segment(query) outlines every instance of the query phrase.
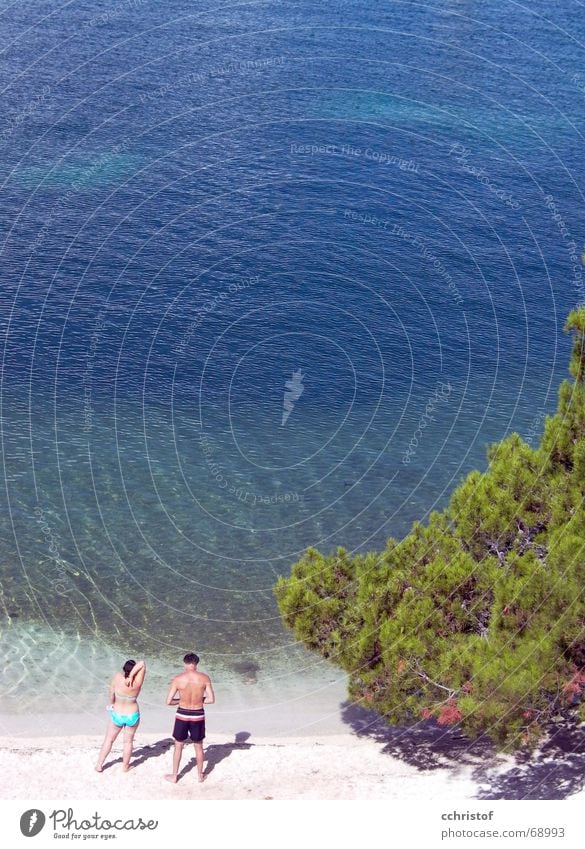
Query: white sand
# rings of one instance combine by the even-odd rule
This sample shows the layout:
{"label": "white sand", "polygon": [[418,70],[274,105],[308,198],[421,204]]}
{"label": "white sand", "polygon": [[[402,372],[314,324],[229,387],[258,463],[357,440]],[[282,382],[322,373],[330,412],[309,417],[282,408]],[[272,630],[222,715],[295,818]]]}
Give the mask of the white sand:
{"label": "white sand", "polygon": [[154,735],[141,735],[135,748],[137,767],[126,774],[121,769],[121,745],[117,743],[108,762],[113,764],[98,775],[93,769],[101,741],[99,737],[49,738],[25,742],[0,738],[1,775],[0,796],[5,799],[222,799],[288,799],[473,798],[477,789],[469,774],[469,767],[455,774],[452,770],[442,769],[422,773],[416,768],[381,752],[382,745],[348,734],[309,741],[305,738],[289,739],[251,739],[246,743],[234,744],[233,740],[210,738],[206,741],[207,777],[203,784],[198,784],[191,745],[184,748],[181,780],[174,786],[163,779],[171,766],[170,739]]}
{"label": "white sand", "polygon": [[[26,741],[0,738],[0,796],[5,799],[51,799],[55,800],[116,799],[457,799],[476,798],[479,787],[472,777],[473,765],[422,770],[383,752],[381,743],[349,734],[311,739],[303,738],[250,739],[245,743],[234,743],[233,738],[209,737],[206,741],[206,768],[209,773],[203,784],[198,784],[191,745],[184,748],[181,781],[174,786],[163,779],[171,766],[170,738],[161,735],[139,734],[135,748],[136,768],[127,773],[122,772],[120,743],[116,743],[107,767],[101,775],[93,770],[101,741],[100,737],[39,738]],[[497,768],[505,766],[504,759]]]}

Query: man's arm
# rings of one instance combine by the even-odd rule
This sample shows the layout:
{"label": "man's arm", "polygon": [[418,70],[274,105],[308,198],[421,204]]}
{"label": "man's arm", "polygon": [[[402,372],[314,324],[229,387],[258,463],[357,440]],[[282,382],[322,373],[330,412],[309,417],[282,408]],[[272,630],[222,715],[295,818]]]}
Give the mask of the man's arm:
{"label": "man's arm", "polygon": [[215,701],[215,697],[213,687],[210,679],[208,677],[207,680],[203,696],[203,700],[205,704],[213,704]]}
{"label": "man's arm", "polygon": [[176,705],[181,697],[176,695],[178,691],[177,682],[177,676],[172,681],[167,695],[166,704],[170,706]]}

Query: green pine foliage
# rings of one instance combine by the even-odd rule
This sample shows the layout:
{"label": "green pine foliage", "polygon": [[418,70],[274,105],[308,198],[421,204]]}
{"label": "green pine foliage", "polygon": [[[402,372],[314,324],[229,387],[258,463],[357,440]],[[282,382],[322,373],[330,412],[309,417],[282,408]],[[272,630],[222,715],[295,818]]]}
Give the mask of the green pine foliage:
{"label": "green pine foliage", "polygon": [[575,335],[569,371],[574,379],[561,384],[557,413],[546,419],[542,443],[534,450],[515,433],[489,448],[487,472],[473,471],[456,489],[446,510],[432,514],[426,526],[415,522],[409,535],[401,541],[389,539],[385,551],[351,556],[343,549],[327,555],[310,548],[292,568],[291,576],[278,578],[275,592],[281,615],[298,640],[349,672],[349,698],[379,712],[391,723],[407,723],[434,718],[442,725],[459,724],[468,735],[489,734],[502,749],[535,744],[555,717],[571,715],[585,721],[585,558],[585,307],[570,313],[564,328]]}

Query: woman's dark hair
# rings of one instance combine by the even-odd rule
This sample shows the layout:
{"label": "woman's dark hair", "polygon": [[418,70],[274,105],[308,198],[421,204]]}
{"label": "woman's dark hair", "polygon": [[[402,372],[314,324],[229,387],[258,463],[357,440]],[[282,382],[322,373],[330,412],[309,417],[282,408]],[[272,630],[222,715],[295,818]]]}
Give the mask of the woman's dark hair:
{"label": "woman's dark hair", "polygon": [[126,661],[123,667],[124,676],[127,678],[129,674],[136,664],[136,661],[131,659]]}

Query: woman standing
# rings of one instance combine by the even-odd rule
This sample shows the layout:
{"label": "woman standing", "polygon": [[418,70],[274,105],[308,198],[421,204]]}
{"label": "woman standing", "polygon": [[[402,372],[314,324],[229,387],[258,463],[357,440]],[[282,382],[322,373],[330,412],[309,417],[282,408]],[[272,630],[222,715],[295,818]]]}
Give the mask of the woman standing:
{"label": "woman standing", "polygon": [[103,772],[103,764],[105,759],[110,753],[113,743],[122,729],[124,729],[123,770],[127,772],[130,768],[129,764],[132,753],[134,736],[140,720],[140,714],[137,699],[144,681],[146,669],[145,661],[128,660],[124,665],[122,672],[116,672],[112,679],[110,687],[110,705],[108,709],[111,713],[111,721],[108,727],[95,769],[99,772]]}

